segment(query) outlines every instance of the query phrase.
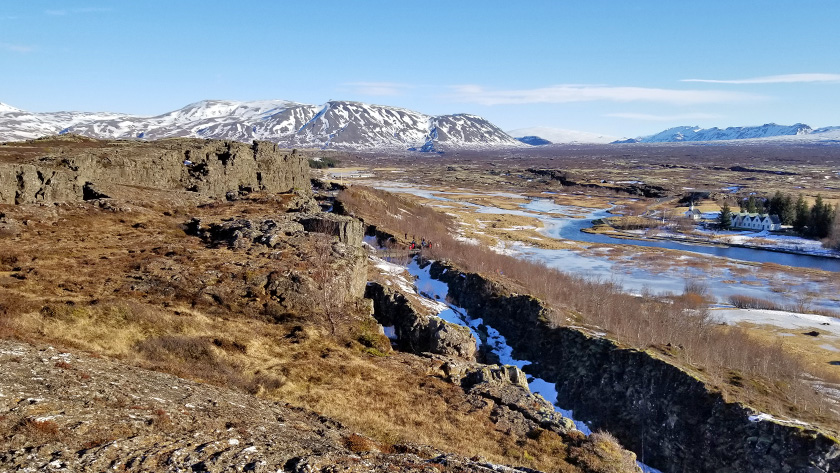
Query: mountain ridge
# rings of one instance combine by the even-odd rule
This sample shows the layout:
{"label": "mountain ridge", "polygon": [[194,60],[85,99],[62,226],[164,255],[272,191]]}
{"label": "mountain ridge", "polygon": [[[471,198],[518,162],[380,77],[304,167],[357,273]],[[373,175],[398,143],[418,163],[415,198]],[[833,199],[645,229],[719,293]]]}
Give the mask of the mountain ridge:
{"label": "mountain ridge", "polygon": [[[603,134],[540,126],[511,130],[507,131],[508,134],[515,137],[524,143],[531,144],[531,142],[543,144],[604,144],[611,143],[619,138]],[[532,138],[537,138],[550,142],[548,143],[542,143]]]}
{"label": "mountain ridge", "polygon": [[814,129],[804,123],[798,123],[791,125],[779,125],[775,123],[768,123],[758,126],[747,126],[720,128],[716,127],[708,128],[702,128],[698,126],[680,126],[667,129],[655,134],[630,139],[613,141],[614,144],[635,143],[668,143],[691,142],[729,141],[748,142],[803,142],[807,141],[830,142],[840,139],[840,127],[834,126]]}
{"label": "mountain ridge", "polygon": [[402,108],[351,101],[329,101],[322,105],[312,105],[284,100],[238,101],[220,100],[202,100],[160,115],[146,116],[107,112],[29,112],[4,104],[0,105],[0,141],[20,141],[49,135],[70,133],[102,139],[138,139],[149,140],[177,137],[190,137],[244,141],[262,140],[274,142],[285,147],[304,147],[359,150],[372,149],[408,149],[435,150],[525,146],[482,117],[466,113],[434,116]]}

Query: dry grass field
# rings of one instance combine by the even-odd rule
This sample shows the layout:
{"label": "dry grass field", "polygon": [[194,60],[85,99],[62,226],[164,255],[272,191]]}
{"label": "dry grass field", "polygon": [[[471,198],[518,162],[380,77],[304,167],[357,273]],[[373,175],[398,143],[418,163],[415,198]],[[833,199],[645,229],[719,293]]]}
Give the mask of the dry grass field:
{"label": "dry grass field", "polygon": [[0,331],[2,337],[82,351],[311,409],[337,420],[373,440],[380,451],[409,448],[422,453],[422,445],[431,446],[430,454],[447,451],[500,463],[522,465],[550,471],[608,471],[613,440],[578,435],[565,440],[553,433],[536,431],[524,438],[497,427],[490,419],[490,405],[471,402],[460,387],[439,378],[438,361],[392,351],[387,339],[380,335],[366,305],[344,305],[336,328],[318,311],[318,291],[301,295],[315,302],[294,313],[277,309],[263,289],[268,274],[314,274],[319,261],[317,235],[290,241],[269,258],[259,251],[213,247],[184,231],[184,224],[195,217],[211,223],[240,218],[275,218],[290,206],[295,196],[254,196],[234,202],[192,201],[188,193],[176,194],[140,189],[123,189],[125,200],[56,205],[4,206],[0,209],[3,232],[0,239]]}

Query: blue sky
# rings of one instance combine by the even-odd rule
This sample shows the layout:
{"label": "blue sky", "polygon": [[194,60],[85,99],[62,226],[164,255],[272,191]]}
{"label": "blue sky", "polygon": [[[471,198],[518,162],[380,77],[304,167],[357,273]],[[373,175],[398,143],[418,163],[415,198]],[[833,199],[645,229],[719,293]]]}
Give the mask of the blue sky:
{"label": "blue sky", "polygon": [[320,105],[328,100],[352,100],[404,107],[430,114],[467,112],[481,115],[504,129],[545,126],[626,136],[649,134],[677,125],[726,126],[806,123],[814,127],[840,125],[839,0],[768,1],[492,1],[340,1],[296,2],[274,1],[47,1],[5,2],[0,12],[0,101],[30,111],[85,110],[157,115],[203,99],[284,99]]}

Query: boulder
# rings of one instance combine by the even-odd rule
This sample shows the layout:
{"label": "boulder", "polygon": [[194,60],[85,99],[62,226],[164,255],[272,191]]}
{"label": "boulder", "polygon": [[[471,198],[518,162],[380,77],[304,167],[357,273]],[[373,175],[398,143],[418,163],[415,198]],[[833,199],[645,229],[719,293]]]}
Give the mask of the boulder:
{"label": "boulder", "polygon": [[183,227],[186,233],[198,236],[213,246],[226,246],[232,249],[246,249],[255,244],[264,245],[273,248],[284,238],[299,233],[303,233],[304,229],[302,225],[285,216],[274,219],[256,220],[238,219],[211,225],[205,228],[200,219],[195,218],[185,223]]}
{"label": "boulder", "polygon": [[541,396],[530,392],[525,373],[515,366],[505,365],[475,365],[465,371],[460,384],[467,393],[482,397],[495,403],[495,407],[491,415],[494,422],[505,430],[516,432],[519,435],[525,435],[538,427],[561,434],[565,434],[575,429],[574,422],[555,411],[553,404]]}
{"label": "boulder", "polygon": [[344,216],[328,213],[311,213],[298,215],[295,219],[303,226],[306,231],[329,234],[337,237],[339,241],[350,247],[361,247],[364,238],[365,228],[362,222],[354,217]]}
{"label": "boulder", "polygon": [[381,325],[394,327],[397,345],[400,350],[418,354],[425,352],[456,357],[474,362],[477,348],[476,341],[468,327],[451,323],[432,315],[425,315],[415,308],[405,296],[391,288],[375,282],[369,282],[365,291],[365,297],[374,300],[374,316]]}

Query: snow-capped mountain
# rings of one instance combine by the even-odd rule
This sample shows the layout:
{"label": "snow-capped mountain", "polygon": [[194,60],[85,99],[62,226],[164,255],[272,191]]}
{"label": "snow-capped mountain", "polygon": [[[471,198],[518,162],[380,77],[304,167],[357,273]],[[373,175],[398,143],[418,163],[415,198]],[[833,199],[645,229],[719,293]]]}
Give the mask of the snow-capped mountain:
{"label": "snow-capped mountain", "polygon": [[431,116],[400,108],[345,101],[331,101],[321,106],[278,100],[245,102],[214,100],[205,100],[188,105],[180,109],[153,117],[144,117],[125,114],[76,112],[31,113],[0,103],[0,141],[25,140],[53,134],[73,133],[97,138],[116,139],[156,139],[172,137],[195,137],[243,141],[262,140],[272,141],[286,147],[312,147],[338,149],[413,149],[428,150],[522,146],[522,144],[482,118],[466,114]]}
{"label": "snow-capped mountain", "polygon": [[610,143],[618,139],[617,137],[594,133],[579,131],[547,127],[530,127],[507,131],[507,133],[525,143],[530,144],[529,140],[539,144],[539,141],[532,138],[540,138],[554,144],[603,144]]}
{"label": "snow-capped mountain", "polygon": [[765,138],[813,135],[816,130],[812,130],[808,125],[799,123],[789,126],[770,123],[759,126],[745,127],[730,127],[722,129],[716,127],[705,129],[699,127],[685,126],[671,128],[653,135],[622,141],[622,143],[631,143],[635,142],[648,143],[681,142],[761,139]]}

